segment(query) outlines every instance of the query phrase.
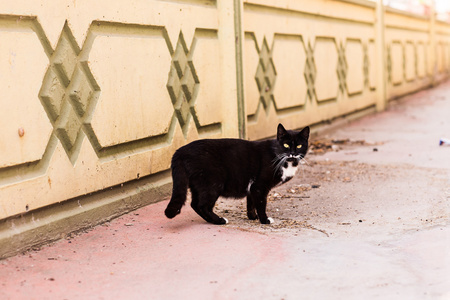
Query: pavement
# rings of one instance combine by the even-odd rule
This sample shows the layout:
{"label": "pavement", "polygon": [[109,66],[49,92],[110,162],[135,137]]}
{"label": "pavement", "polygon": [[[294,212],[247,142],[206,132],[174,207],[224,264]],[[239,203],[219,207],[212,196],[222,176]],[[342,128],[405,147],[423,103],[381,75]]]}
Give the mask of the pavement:
{"label": "pavement", "polygon": [[231,223],[221,226],[207,224],[187,206],[183,208],[181,214],[172,220],[166,219],[163,213],[168,199],[140,209],[84,232],[72,235],[51,245],[0,261],[0,299],[384,299],[450,299],[450,146],[439,146],[440,137],[450,138],[450,81],[439,86],[392,102],[386,111],[353,121],[313,137],[313,149],[301,171],[292,181],[273,190],[269,196],[268,215],[276,220],[274,224],[264,225],[246,219],[244,200],[220,199],[216,207],[217,213],[227,218]]}

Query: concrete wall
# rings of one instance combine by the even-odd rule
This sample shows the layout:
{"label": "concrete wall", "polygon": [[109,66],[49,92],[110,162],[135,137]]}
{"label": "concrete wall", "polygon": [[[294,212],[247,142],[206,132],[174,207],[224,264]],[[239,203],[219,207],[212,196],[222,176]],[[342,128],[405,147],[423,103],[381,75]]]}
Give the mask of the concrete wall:
{"label": "concrete wall", "polygon": [[[450,64],[449,24],[392,10],[378,11],[375,3],[361,0],[332,1],[324,0],[139,0],[132,1],[112,0],[32,0],[26,1],[3,1],[0,7],[0,180],[0,239],[11,239],[18,230],[18,224],[24,227],[54,222],[48,212],[75,200],[78,204],[69,209],[84,212],[89,205],[102,208],[96,192],[114,189],[119,202],[121,193],[139,194],[140,190],[151,191],[170,184],[170,158],[177,148],[197,138],[241,137],[254,140],[274,135],[276,126],[280,121],[291,129],[315,124],[364,110],[383,109],[386,100],[424,88],[447,78]],[[105,211],[103,217],[131,208],[127,203],[113,212]],[[48,219],[34,217],[44,208]],[[145,197],[141,205],[157,200]],[[64,214],[59,220],[68,220]]]}

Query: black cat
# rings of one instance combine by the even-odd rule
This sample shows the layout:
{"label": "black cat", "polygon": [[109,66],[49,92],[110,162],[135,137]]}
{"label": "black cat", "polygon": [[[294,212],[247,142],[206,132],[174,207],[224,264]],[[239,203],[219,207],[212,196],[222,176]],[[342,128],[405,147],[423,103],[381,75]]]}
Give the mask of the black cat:
{"label": "black cat", "polygon": [[205,221],[215,224],[227,224],[227,219],[218,216],[212,211],[219,196],[235,198],[247,197],[247,215],[249,219],[254,220],[258,218],[262,224],[271,224],[274,220],[267,217],[266,212],[267,195],[272,188],[278,184],[287,182],[295,175],[300,161],[307,153],[310,130],[308,126],[299,132],[285,129],[282,124],[278,124],[277,139],[261,141],[249,141],[238,139],[208,139],[195,141],[178,149],[173,156],[171,165],[173,182],[173,190],[171,199],[165,211],[167,217],[172,218],[179,214],[186,200],[187,187],[191,189],[192,199],[191,206]]}

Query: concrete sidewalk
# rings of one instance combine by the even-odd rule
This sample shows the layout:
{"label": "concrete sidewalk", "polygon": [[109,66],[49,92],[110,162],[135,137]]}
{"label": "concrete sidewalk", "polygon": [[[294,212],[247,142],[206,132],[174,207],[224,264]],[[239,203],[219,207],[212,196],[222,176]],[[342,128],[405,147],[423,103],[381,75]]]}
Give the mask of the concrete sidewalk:
{"label": "concrete sidewalk", "polygon": [[208,225],[187,206],[171,221],[162,214],[168,200],[140,209],[89,231],[28,253],[0,261],[0,299],[450,299],[450,147],[438,146],[439,137],[450,137],[450,83],[445,83],[434,89],[423,91],[393,103],[387,111],[358,120],[315,138],[315,153],[307,156],[308,163],[296,178],[271,192],[267,212],[276,222],[270,226],[246,219],[244,200],[219,200],[216,211],[231,221],[227,226]]}

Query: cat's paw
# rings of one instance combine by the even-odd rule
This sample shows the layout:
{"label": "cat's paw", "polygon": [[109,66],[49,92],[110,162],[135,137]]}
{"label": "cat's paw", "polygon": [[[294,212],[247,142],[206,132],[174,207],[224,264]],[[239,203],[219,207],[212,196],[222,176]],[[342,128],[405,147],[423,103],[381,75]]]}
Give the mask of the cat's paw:
{"label": "cat's paw", "polygon": [[223,225],[228,224],[228,219],[227,219],[223,217],[220,218],[216,221],[212,223],[218,225]]}
{"label": "cat's paw", "polygon": [[261,223],[264,224],[273,224],[274,222],[274,220],[272,218],[268,217],[265,221],[261,220]]}
{"label": "cat's paw", "polygon": [[254,220],[258,219],[258,217],[256,213],[257,212],[247,212],[248,219],[250,220]]}

